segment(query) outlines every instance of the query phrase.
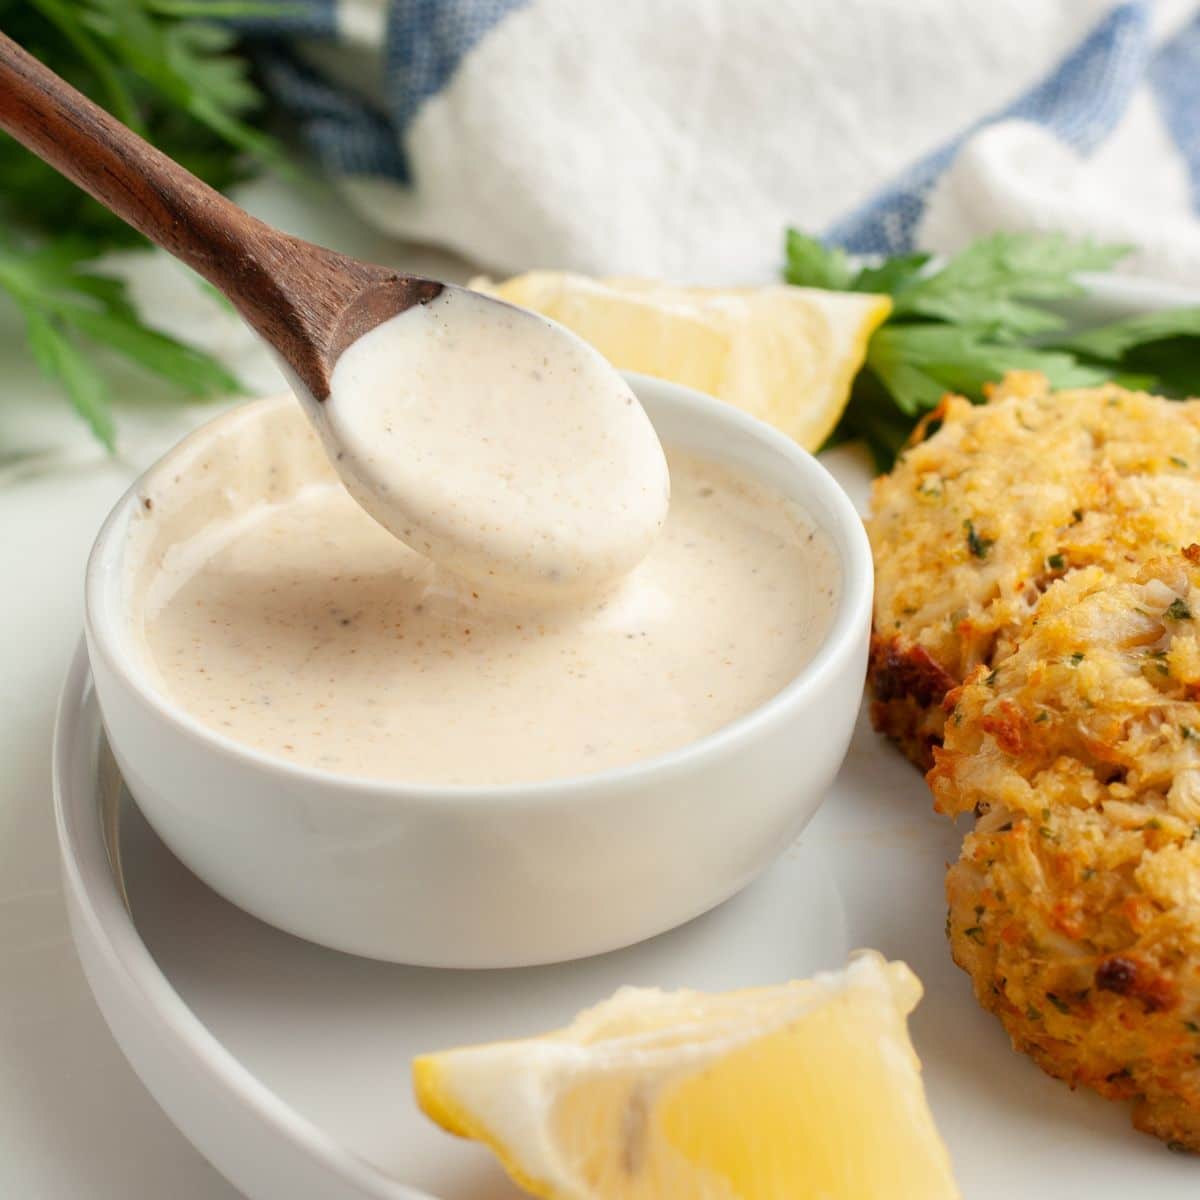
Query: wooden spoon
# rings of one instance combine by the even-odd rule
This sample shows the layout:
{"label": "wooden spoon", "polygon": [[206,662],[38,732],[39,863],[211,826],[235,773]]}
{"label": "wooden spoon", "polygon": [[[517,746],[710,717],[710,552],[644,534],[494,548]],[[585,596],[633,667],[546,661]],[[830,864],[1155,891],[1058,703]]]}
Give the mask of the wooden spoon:
{"label": "wooden spoon", "polygon": [[0,127],[141,233],[200,274],[230,299],[244,319],[279,355],[316,402],[328,398],[333,365],[346,347],[387,319],[438,296],[447,285],[356,260],[286,234],[254,218],[105,112],[0,32]]}
{"label": "wooden spoon", "polygon": [[[654,429],[626,383],[597,352],[572,334],[537,315],[463,289],[367,264],[280,232],[255,219],[125,127],[0,33],[0,127],[139,231],[211,282],[276,353],[341,479],[359,504],[400,540],[475,584],[541,599],[573,596],[615,581],[643,557],[665,519],[669,485],[666,462]],[[350,395],[339,395],[335,369],[341,357],[392,318],[427,305],[405,357],[371,373],[351,366]]]}

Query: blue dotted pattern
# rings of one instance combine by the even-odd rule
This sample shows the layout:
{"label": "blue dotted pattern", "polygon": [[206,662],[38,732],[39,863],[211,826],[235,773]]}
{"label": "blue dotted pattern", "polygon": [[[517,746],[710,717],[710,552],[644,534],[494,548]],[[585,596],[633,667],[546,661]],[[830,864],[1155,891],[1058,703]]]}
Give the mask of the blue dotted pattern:
{"label": "blue dotted pattern", "polygon": [[[1009,119],[1024,119],[1046,127],[1065,143],[1086,154],[1095,148],[1118,122],[1147,70],[1151,55],[1148,2],[1120,4],[1043,80],[1015,101],[980,120],[913,165],[861,207],[835,223],[825,234],[825,240],[857,253],[890,255],[912,250],[916,230],[933,187],[953,161],[964,142],[986,125]],[[1190,58],[1190,71],[1200,71],[1200,56]],[[1200,115],[1193,109],[1193,122]]]}
{"label": "blue dotted pattern", "polygon": [[1187,166],[1191,183],[1191,204],[1200,211],[1200,16],[1178,34],[1156,54],[1150,65],[1148,79],[1165,123]]}
{"label": "blue dotted pattern", "polygon": [[240,33],[250,37],[258,36],[275,38],[284,37],[332,38],[337,35],[336,0],[259,0],[258,10],[252,15],[229,18],[228,23]]}
{"label": "blue dotted pattern", "polygon": [[406,184],[412,182],[409,163],[403,149],[404,133],[424,102],[444,88],[469,51],[506,16],[531,0],[392,0],[388,8],[383,82],[387,110],[374,106],[364,96],[325,79],[290,48],[290,38],[337,41],[336,0],[279,0],[279,12],[262,14],[234,22],[252,47],[265,87],[296,120],[305,141],[325,168],[336,174],[384,176]]}
{"label": "blue dotted pattern", "polygon": [[334,85],[302,61],[283,44],[273,44],[258,51],[254,57],[265,85],[297,119],[301,135],[321,165],[333,174],[385,176],[407,184],[410,180],[407,160],[389,115],[368,104],[364,99]]}
{"label": "blue dotted pattern", "polygon": [[530,0],[392,0],[389,11],[386,54],[386,81],[389,110],[398,129],[404,130],[416,115],[423,103],[442,89],[470,50],[506,16],[528,4]]}

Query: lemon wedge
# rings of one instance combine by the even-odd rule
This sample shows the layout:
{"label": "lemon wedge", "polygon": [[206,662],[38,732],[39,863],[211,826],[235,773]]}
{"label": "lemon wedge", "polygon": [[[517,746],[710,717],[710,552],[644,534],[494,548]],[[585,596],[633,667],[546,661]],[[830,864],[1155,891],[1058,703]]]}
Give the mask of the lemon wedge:
{"label": "lemon wedge", "polygon": [[834,292],[783,285],[740,289],[683,288],[632,278],[595,279],[570,273],[536,271],[499,282],[480,277],[468,286],[553,318],[589,341],[618,368],[644,373],[707,392],[775,425],[810,450],[817,450],[832,431],[848,402],[851,383],[864,361],[869,337],[891,312],[891,301],[885,296]]}
{"label": "lemon wedge", "polygon": [[867,951],[842,971],[784,985],[717,995],[624,988],[562,1030],[538,1038],[458,1049],[416,1058],[413,1068],[417,1100],[427,1114],[447,1131],[488,1144],[517,1184],[547,1200],[943,1200],[957,1196],[948,1155],[929,1112],[905,1019],[920,997],[921,985],[908,967]]}

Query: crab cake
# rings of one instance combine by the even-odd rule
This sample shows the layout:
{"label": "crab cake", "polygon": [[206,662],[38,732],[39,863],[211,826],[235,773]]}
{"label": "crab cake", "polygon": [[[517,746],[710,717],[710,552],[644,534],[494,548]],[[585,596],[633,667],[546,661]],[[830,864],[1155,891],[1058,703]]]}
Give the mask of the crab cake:
{"label": "crab cake", "polygon": [[1133,577],[1114,579],[1102,568],[1086,568],[1051,586],[1038,605],[1023,643],[995,669],[981,667],[950,697],[944,744],[928,777],[938,808],[950,814],[979,814],[947,879],[948,931],[955,960],[971,975],[978,1001],[999,1016],[1015,1044],[1053,1075],[1111,1097],[1133,1099],[1135,1125],[1181,1147],[1200,1151],[1200,627],[1200,545],[1153,562]]}
{"label": "crab cake", "polygon": [[1098,565],[1117,575],[1128,575],[1149,558],[1200,539],[1200,401],[1176,402],[1112,387],[1054,393],[1040,374],[1015,373],[994,389],[988,404],[977,406],[960,397],[949,397],[928,417],[892,472],[876,482],[869,528],[876,566],[875,622],[869,668],[873,722],[925,770],[942,736],[944,695],[979,665],[994,667],[1011,651],[1040,595],[1052,582],[1083,566]]}

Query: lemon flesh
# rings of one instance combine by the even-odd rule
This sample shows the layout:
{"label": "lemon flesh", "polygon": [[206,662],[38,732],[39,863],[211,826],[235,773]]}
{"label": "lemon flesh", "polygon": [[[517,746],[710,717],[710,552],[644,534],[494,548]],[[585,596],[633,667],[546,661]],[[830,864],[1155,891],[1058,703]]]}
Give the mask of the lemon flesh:
{"label": "lemon flesh", "polygon": [[934,1200],[958,1197],[948,1156],[929,1112],[905,1019],[920,997],[920,983],[906,966],[867,952],[842,971],[806,981],[721,995],[628,988],[580,1016],[566,1029],[539,1038],[458,1049],[414,1060],[417,1101],[428,1115],[450,1132],[489,1144],[517,1184],[548,1200]]}
{"label": "lemon flesh", "polygon": [[639,279],[595,279],[569,273],[537,271],[497,283],[480,277],[469,286],[557,320],[591,343],[617,367],[662,378],[714,395],[778,427],[809,450],[817,450],[830,434],[848,403],[852,381],[863,363],[871,334],[890,315],[891,303],[888,297],[785,286],[738,289],[681,288]]}

